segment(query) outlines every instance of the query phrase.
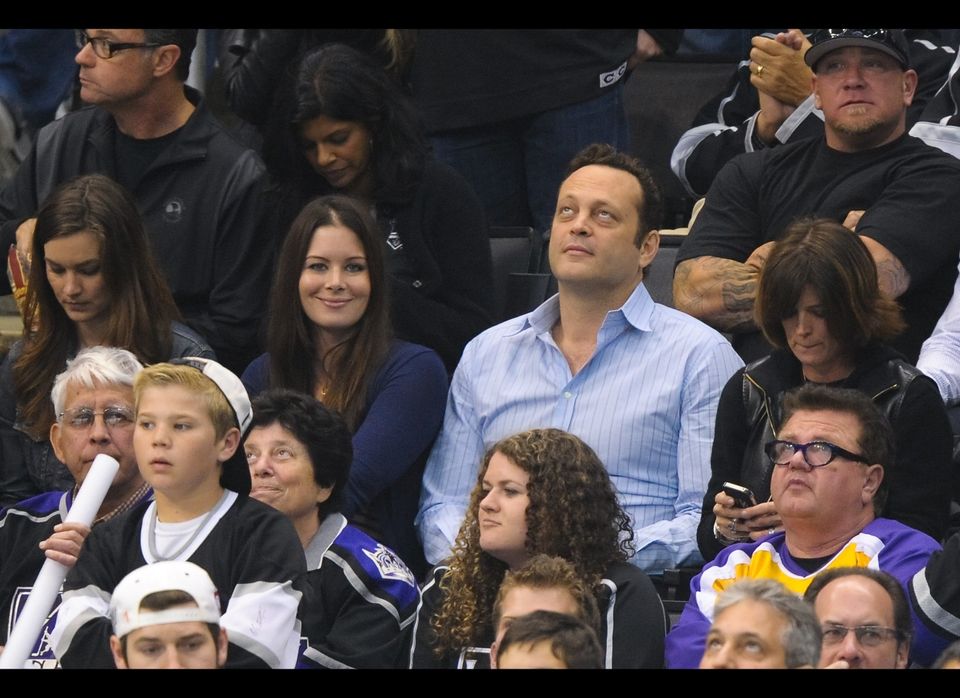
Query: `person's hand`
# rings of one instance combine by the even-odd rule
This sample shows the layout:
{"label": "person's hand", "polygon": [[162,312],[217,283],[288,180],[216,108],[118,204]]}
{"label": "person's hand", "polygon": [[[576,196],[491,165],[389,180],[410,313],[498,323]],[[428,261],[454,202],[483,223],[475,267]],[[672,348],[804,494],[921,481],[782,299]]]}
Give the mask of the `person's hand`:
{"label": "person's hand", "polygon": [[769,146],[774,144],[776,137],[776,132],[795,110],[795,108],[762,91],[758,91],[758,96],[760,108],[755,124],[755,131],[760,140]]}
{"label": "person's hand", "polygon": [[78,522],[56,524],[53,534],[38,545],[44,552],[46,557],[62,564],[69,568],[75,565],[83,544],[90,531],[90,527]]}
{"label": "person's hand", "polygon": [[36,218],[29,218],[22,222],[18,227],[16,231],[16,249],[18,258],[25,277],[29,277],[29,271],[32,260],[32,243],[36,222]]}
{"label": "person's hand", "polygon": [[850,667],[849,663],[845,660],[841,659],[821,668],[830,669],[849,669]]}
{"label": "person's hand", "polygon": [[631,70],[639,64],[655,56],[663,55],[663,49],[658,43],[646,30],[640,29],[637,35],[636,47],[634,52],[628,60],[627,70]]}
{"label": "person's hand", "polygon": [[778,33],[775,37],[776,41],[800,52],[801,58],[805,55],[806,50],[810,48],[812,44],[800,29],[794,28],[784,32]]}
{"label": "person's hand", "polygon": [[[805,64],[803,56],[810,44],[798,29],[792,29],[782,35],[783,38],[772,39],[762,36],[753,37],[751,41],[750,61],[751,84],[760,92],[768,94],[789,107],[796,107],[812,93],[812,70]],[[799,48],[794,48],[799,43]]]}
{"label": "person's hand", "polygon": [[782,522],[772,501],[767,501],[743,510],[743,524],[749,531],[749,537],[753,540],[757,540],[782,528]]}
{"label": "person's hand", "polygon": [[736,507],[734,499],[721,490],[716,494],[713,512],[716,518],[716,527],[722,537],[729,541],[745,541],[749,539],[749,528],[742,524],[743,515],[746,510]]}
{"label": "person's hand", "polygon": [[767,259],[772,252],[777,241],[769,241],[756,248],[746,260],[745,264],[756,268],[759,273],[764,267]]}
{"label": "person's hand", "polygon": [[865,212],[865,210],[851,210],[846,216],[843,222],[843,226],[854,232],[855,232],[860,219],[861,219]]}

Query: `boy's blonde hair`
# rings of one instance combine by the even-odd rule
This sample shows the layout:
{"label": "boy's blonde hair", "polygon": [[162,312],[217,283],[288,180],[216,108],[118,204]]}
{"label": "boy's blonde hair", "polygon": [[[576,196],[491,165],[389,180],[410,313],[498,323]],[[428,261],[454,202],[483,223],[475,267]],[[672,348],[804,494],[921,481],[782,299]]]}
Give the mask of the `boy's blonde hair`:
{"label": "boy's blonde hair", "polygon": [[231,405],[216,383],[192,366],[167,363],[159,363],[145,368],[138,373],[133,385],[135,408],[139,414],[141,396],[146,389],[153,387],[180,386],[193,393],[203,400],[215,429],[216,440],[222,439],[231,428],[237,428],[237,418]]}

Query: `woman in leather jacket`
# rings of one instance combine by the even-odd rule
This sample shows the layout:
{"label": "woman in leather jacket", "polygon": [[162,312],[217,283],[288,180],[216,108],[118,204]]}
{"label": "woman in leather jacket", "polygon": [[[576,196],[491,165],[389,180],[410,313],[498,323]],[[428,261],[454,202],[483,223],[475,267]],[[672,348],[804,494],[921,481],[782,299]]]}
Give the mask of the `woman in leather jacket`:
{"label": "woman in leather jacket", "polygon": [[[731,376],[720,398],[711,460],[712,474],[704,500],[697,541],[707,561],[730,543],[761,538],[781,526],[769,489],[773,465],[762,449],[780,430],[783,393],[808,381],[865,391],[882,407],[893,428],[896,446],[896,462],[884,473],[889,483],[889,499],[881,515],[895,519],[940,539],[945,532],[952,490],[951,462],[952,432],[935,384],[884,343],[905,328],[898,305],[880,293],[875,262],[859,237],[832,219],[807,219],[794,223],[772,251],[759,278],[755,308],[756,322],[776,350]],[[751,488],[757,505],[745,508],[736,507],[733,498],[721,491],[725,481]]]}

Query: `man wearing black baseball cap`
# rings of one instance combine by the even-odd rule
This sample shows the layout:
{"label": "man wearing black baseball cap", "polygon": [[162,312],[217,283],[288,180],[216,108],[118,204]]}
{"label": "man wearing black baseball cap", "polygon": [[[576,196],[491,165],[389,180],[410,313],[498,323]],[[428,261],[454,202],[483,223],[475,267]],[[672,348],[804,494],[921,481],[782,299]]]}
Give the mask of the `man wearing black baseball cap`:
{"label": "man wearing black baseball cap", "polygon": [[960,195],[960,161],[906,134],[906,109],[912,102],[917,82],[916,72],[909,67],[907,44],[900,29],[827,29],[815,31],[804,61],[813,69],[812,88],[816,106],[823,111],[824,135],[737,157],[721,170],[708,192],[705,205],[679,252],[674,283],[675,306],[734,336],[734,345],[748,362],[771,351],[756,329],[752,315],[757,279],[772,246],[795,219],[808,216],[832,218],[859,234],[876,261],[882,291],[901,303],[909,328],[891,343],[913,362],[951,295],[960,243],[953,224],[955,203]]}
{"label": "man wearing black baseball cap", "polygon": [[905,133],[906,108],[911,104],[917,86],[917,73],[909,67],[906,41],[900,30],[874,29],[821,29],[813,35],[813,44],[805,55],[805,62],[814,70],[813,87],[816,106],[824,112],[826,142],[829,147],[842,152],[858,152],[890,143]]}

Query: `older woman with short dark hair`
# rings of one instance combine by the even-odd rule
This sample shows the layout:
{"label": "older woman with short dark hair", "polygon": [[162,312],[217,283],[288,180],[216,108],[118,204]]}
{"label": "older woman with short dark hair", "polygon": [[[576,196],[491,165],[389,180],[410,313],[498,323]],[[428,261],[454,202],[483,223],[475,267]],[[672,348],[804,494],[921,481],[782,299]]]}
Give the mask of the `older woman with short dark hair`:
{"label": "older woman with short dark hair", "polygon": [[297,668],[391,668],[401,665],[405,658],[419,596],[415,576],[395,552],[346,519],[340,510],[354,456],[351,432],[345,419],[308,394],[288,389],[269,389],[253,400],[253,416],[244,446],[252,483],[250,496],[277,509],[291,521],[303,547],[308,569],[301,583],[300,623],[302,639]]}
{"label": "older woman with short dark hair", "polygon": [[[950,426],[935,384],[885,343],[905,328],[898,305],[880,293],[875,263],[860,238],[834,220],[806,218],[793,224],[769,256],[759,281],[755,309],[757,323],[776,350],[731,376],[720,398],[711,460],[712,474],[704,500],[697,544],[708,561],[729,543],[760,538],[781,525],[768,493],[773,465],[763,452],[764,443],[774,438],[782,423],[782,396],[789,389],[808,382],[858,389],[870,395],[886,414],[895,432],[896,462],[886,473],[890,495],[883,515],[900,521],[939,539],[945,532],[952,489]],[[726,481],[751,489],[756,505],[742,508],[721,488]]]}

